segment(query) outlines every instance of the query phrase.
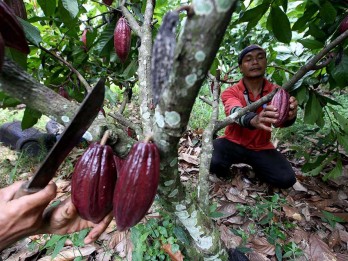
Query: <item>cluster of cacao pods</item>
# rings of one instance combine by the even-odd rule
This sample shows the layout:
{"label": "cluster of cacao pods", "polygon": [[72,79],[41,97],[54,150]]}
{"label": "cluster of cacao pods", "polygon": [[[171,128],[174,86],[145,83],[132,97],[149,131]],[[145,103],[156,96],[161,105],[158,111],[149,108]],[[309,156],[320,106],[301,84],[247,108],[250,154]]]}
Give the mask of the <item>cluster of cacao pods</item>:
{"label": "cluster of cacao pods", "polygon": [[22,26],[17,19],[16,15],[12,9],[3,1],[0,1],[0,59],[0,70],[1,70],[4,58],[5,50],[5,46],[10,47],[16,49],[21,52],[28,54],[30,50],[29,49]]}
{"label": "cluster of cacao pods", "polygon": [[123,231],[137,224],[146,214],[153,202],[157,191],[159,180],[159,163],[160,161],[158,149],[155,144],[148,140],[134,144],[127,158],[124,160],[113,154],[111,147],[105,144],[108,134],[107,132],[100,143],[92,143],[89,147],[79,159],[74,169],[71,186],[72,201],[81,217],[94,223],[98,223],[109,213],[113,210],[118,230]]}
{"label": "cluster of cacao pods", "polygon": [[276,122],[274,123],[273,124],[274,127],[280,127],[287,119],[290,107],[290,103],[289,100],[290,96],[288,92],[285,90],[281,88],[282,89],[279,89],[273,97],[271,101],[271,106],[272,104],[277,110],[279,114],[279,116]]}
{"label": "cluster of cacao pods", "polygon": [[117,55],[123,64],[126,61],[130,51],[131,41],[131,30],[129,25],[127,21],[124,17],[121,17],[117,22],[114,31],[114,45],[115,51]]}

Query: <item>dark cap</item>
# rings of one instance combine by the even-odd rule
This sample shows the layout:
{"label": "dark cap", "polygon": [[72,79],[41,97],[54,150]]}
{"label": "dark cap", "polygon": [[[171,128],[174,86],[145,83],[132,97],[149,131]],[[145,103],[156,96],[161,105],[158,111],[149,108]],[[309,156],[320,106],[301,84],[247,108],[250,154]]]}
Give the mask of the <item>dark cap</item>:
{"label": "dark cap", "polygon": [[266,53],[266,51],[260,46],[256,44],[253,44],[248,46],[242,50],[238,57],[238,64],[240,65],[242,62],[243,57],[248,53],[254,50],[259,49],[265,52],[263,53]]}

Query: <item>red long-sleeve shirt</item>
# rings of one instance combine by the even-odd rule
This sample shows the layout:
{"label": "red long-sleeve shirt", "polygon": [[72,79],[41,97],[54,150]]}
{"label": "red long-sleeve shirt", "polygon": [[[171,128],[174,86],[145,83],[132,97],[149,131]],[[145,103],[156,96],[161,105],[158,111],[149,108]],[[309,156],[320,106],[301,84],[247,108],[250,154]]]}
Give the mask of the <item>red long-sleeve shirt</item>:
{"label": "red long-sleeve shirt", "polygon": [[[231,141],[241,145],[249,149],[256,150],[275,149],[271,141],[271,132],[263,130],[257,129],[249,129],[240,125],[236,123],[234,123],[227,126],[225,130],[225,135],[221,136],[221,138],[225,138]],[[252,92],[248,91],[247,90],[242,80],[241,80],[236,84],[228,88],[222,92],[221,97],[224,107],[226,116],[229,116],[232,108],[237,107],[235,106],[243,107],[247,106],[247,102],[244,95],[244,91],[248,92],[248,96],[251,102],[253,102],[270,93],[274,89],[279,87],[265,79],[264,80],[264,84],[262,92],[256,97],[253,96]],[[259,107],[256,112],[258,114],[262,111],[262,107]]]}

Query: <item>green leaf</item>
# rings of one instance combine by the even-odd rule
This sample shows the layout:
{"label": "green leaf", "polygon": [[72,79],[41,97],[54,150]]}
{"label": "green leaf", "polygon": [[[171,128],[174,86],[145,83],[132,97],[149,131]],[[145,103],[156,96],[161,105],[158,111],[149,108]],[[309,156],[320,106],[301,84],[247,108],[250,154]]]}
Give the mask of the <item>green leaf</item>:
{"label": "green leaf", "polygon": [[310,92],[309,97],[309,99],[305,107],[305,109],[304,122],[308,124],[315,124],[320,117],[323,117],[322,112],[322,107],[317,98],[314,92]]}
{"label": "green leaf", "polygon": [[31,109],[27,107],[24,112],[24,114],[22,119],[21,126],[23,130],[29,128],[33,126],[37,123],[40,118],[42,114],[42,113],[36,110],[32,109]]}
{"label": "green leaf", "polygon": [[25,71],[27,68],[27,54],[25,54],[15,49],[7,47],[5,50],[6,56],[10,58],[23,68]]}
{"label": "green leaf", "polygon": [[61,0],[62,2],[63,7],[68,11],[71,17],[71,18],[75,18],[77,16],[79,9],[77,0]]}
{"label": "green leaf", "polygon": [[38,47],[39,45],[42,41],[42,37],[41,37],[39,29],[28,22],[27,21],[20,18],[18,18],[18,19],[22,25],[27,39],[33,44]]}
{"label": "green leaf", "polygon": [[177,239],[181,241],[182,242],[187,245],[191,243],[190,242],[187,236],[185,231],[181,227],[177,226],[178,227],[174,227],[173,232]]}
{"label": "green leaf", "polygon": [[269,4],[267,3],[263,3],[263,4],[256,6],[256,7],[249,10],[245,11],[239,19],[239,23],[245,22],[258,21],[259,21],[264,14],[265,14],[269,7]]}
{"label": "green leaf", "polygon": [[276,244],[275,252],[277,259],[277,260],[281,261],[282,259],[282,246],[280,244]]}
{"label": "green leaf", "polygon": [[339,144],[343,147],[347,154],[348,154],[348,134],[346,135],[344,135],[338,134],[337,141],[338,139]]}
{"label": "green leaf", "polygon": [[67,239],[67,236],[62,236],[64,237],[61,237],[55,245],[55,247],[53,253],[51,255],[52,258],[56,257],[63,248]]}
{"label": "green leaf", "polygon": [[110,23],[104,29],[96,43],[96,49],[99,54],[101,57],[108,56],[109,56],[110,52],[111,51],[112,51],[114,47],[113,40],[113,36],[115,27],[115,23]]}
{"label": "green leaf", "polygon": [[326,181],[329,179],[335,179],[341,176],[342,176],[342,161],[338,158],[336,162],[336,164],[335,168],[328,173],[323,176],[323,180]]}
{"label": "green leaf", "polygon": [[302,32],[308,27],[307,24],[318,11],[318,9],[316,6],[312,5],[307,5],[306,9],[302,15],[301,13],[301,15],[293,25],[292,30]]}
{"label": "green leaf", "polygon": [[322,155],[320,155],[312,162],[308,162],[303,165],[302,170],[304,172],[308,172],[321,165],[321,164],[328,156],[328,154],[326,153]]}
{"label": "green leaf", "polygon": [[286,43],[290,43],[292,37],[292,33],[289,20],[286,14],[277,6],[272,6],[271,9],[269,19],[271,19],[272,31],[276,38],[281,42]]}
{"label": "green leaf", "polygon": [[37,0],[38,3],[43,11],[46,17],[47,16],[52,16],[55,12],[56,4],[56,0]]}
{"label": "green leaf", "polygon": [[135,59],[133,59],[128,65],[121,75],[119,76],[125,79],[129,79],[134,76],[137,70],[138,66],[138,61]]}
{"label": "green leaf", "polygon": [[335,118],[340,125],[344,132],[348,135],[348,119],[337,112],[337,111],[330,107],[330,109],[334,115]]}
{"label": "green leaf", "polygon": [[58,5],[58,9],[59,15],[61,19],[68,28],[69,28],[68,33],[69,35],[73,34],[77,32],[76,30],[79,30],[79,27],[74,25],[77,24],[77,19],[74,19],[69,11],[64,6],[62,1],[59,1]]}
{"label": "green leaf", "polygon": [[216,71],[219,65],[219,61],[215,56],[215,58],[212,64],[210,69],[210,73],[215,76],[216,76]]}
{"label": "green leaf", "polygon": [[319,26],[313,22],[314,23],[310,23],[308,33],[315,38],[320,40],[325,41],[327,37],[327,36],[321,28],[319,28]]}
{"label": "green leaf", "polygon": [[317,40],[313,39],[301,39],[299,40],[298,40],[303,46],[307,48],[312,50],[321,49],[324,47],[324,43],[321,42]]}
{"label": "green leaf", "polygon": [[335,8],[329,1],[325,1],[324,5],[323,3],[320,9],[320,15],[324,21],[325,19],[325,21],[330,24],[334,22],[336,18],[337,14],[337,12]]}
{"label": "green leaf", "polygon": [[333,67],[331,74],[334,79],[338,85],[339,86],[343,88],[344,87],[348,86],[348,73],[347,75],[348,69],[348,56],[344,54],[340,63],[336,65],[332,65]]}

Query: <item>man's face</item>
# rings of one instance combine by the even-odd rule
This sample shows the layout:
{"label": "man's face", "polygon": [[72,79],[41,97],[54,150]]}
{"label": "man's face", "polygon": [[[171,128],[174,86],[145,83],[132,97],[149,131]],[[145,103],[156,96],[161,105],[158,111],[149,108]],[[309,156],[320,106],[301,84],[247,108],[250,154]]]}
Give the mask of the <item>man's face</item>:
{"label": "man's face", "polygon": [[243,58],[241,63],[239,66],[241,73],[245,76],[243,77],[256,78],[263,77],[267,66],[267,62],[266,55],[264,51],[259,49],[257,49],[247,53]]}

